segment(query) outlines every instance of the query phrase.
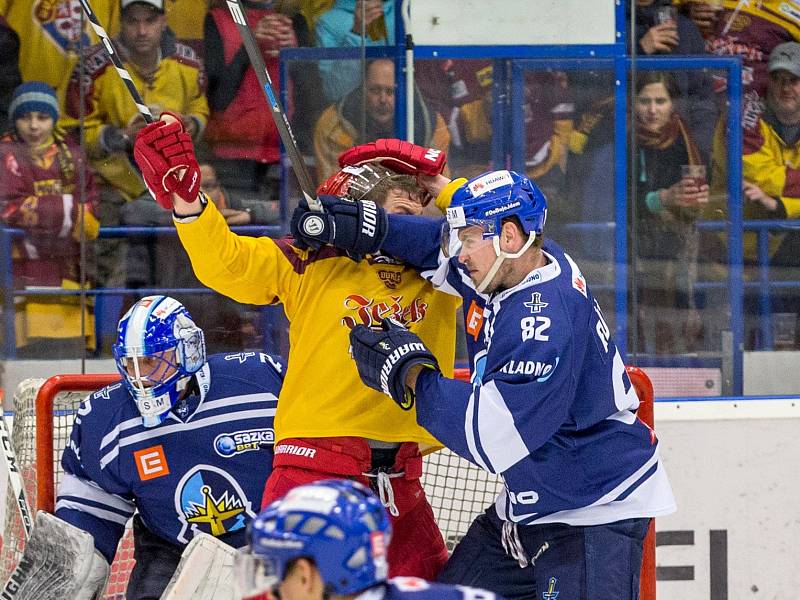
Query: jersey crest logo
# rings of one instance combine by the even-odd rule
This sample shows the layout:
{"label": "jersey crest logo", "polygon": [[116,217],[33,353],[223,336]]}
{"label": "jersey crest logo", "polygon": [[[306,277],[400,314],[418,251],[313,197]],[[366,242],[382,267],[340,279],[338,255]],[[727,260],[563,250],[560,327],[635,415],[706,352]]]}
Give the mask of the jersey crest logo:
{"label": "jersey crest logo", "polygon": [[530,309],[532,314],[541,312],[542,309],[547,307],[550,303],[542,302],[540,292],[533,292],[530,302],[525,302],[524,305]]}
{"label": "jersey crest logo", "polygon": [[185,474],[176,487],[174,501],[182,528],[176,540],[186,543],[197,533],[201,532],[216,536],[243,529],[251,519],[255,517],[251,504],[238,482],[227,472],[219,468],[203,464],[195,467]]}
{"label": "jersey crest logo", "polygon": [[341,324],[351,329],[359,323],[369,327],[378,326],[383,318],[392,318],[407,327],[411,324],[421,321],[427,312],[428,304],[418,298],[414,299],[410,305],[405,306],[401,304],[403,296],[392,296],[390,301],[377,302],[372,298],[367,298],[357,294],[353,294],[346,297],[344,301],[344,307],[355,312],[356,316],[346,316],[341,319]]}
{"label": "jersey crest logo", "polygon": [[134,458],[141,482],[169,475],[170,471],[162,445],[158,445],[140,450],[134,452]]}
{"label": "jersey crest logo", "polygon": [[79,0],[41,0],[34,6],[34,15],[46,35],[64,52],[77,50],[79,39],[82,39],[83,46],[87,46],[91,43],[85,32],[81,30],[82,18],[82,8]]}
{"label": "jersey crest logo", "polygon": [[385,270],[382,269],[378,271],[378,276],[380,280],[384,283],[387,288],[392,289],[396,289],[401,282],[401,272]]}
{"label": "jersey crest logo", "polygon": [[554,590],[557,583],[557,578],[553,577],[550,577],[548,584],[547,590],[542,594],[543,600],[556,600],[558,597],[560,592]]}

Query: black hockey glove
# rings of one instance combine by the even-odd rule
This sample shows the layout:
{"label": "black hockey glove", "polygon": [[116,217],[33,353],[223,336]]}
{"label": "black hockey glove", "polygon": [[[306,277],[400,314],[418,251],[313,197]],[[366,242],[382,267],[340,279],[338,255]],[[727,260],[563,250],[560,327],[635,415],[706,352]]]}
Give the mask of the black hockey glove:
{"label": "black hockey glove", "polygon": [[313,212],[303,198],[291,217],[291,231],[299,247],[309,247],[316,249],[325,244],[329,244],[346,251],[355,260],[361,260],[364,255],[378,252],[388,232],[388,220],[384,209],[371,201],[353,201],[331,196],[319,196],[325,212]]}
{"label": "black hockey glove", "polygon": [[350,333],[351,350],[361,379],[369,387],[388,395],[404,410],[409,410],[414,406],[415,394],[405,386],[406,375],[411,367],[420,364],[438,370],[438,361],[417,335],[409,331],[401,324],[394,319],[384,318],[379,329],[372,329],[362,325],[355,326]]}

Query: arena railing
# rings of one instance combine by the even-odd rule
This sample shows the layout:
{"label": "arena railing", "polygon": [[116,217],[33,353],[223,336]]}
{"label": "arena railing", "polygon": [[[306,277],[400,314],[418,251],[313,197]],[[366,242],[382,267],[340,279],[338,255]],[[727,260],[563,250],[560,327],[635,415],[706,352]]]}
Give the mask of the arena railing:
{"label": "arena railing", "polygon": [[[2,319],[3,341],[1,359],[16,359],[15,308],[15,298],[22,297],[53,296],[79,296],[84,294],[88,297],[95,298],[103,296],[120,296],[132,294],[140,296],[151,294],[191,294],[202,295],[216,293],[212,290],[204,287],[192,288],[167,288],[163,287],[137,288],[116,287],[108,288],[92,288],[69,290],[59,288],[37,289],[15,289],[12,252],[13,239],[26,236],[26,230],[15,228],[1,227],[0,232],[0,282],[2,282]],[[177,235],[175,227],[100,227],[99,237],[104,239],[117,238],[135,238]],[[232,227],[231,230],[241,235],[278,237],[286,231],[281,225],[249,225]],[[110,327],[112,331],[116,328],[116,318],[113,323],[96,323],[96,330],[98,334]]]}

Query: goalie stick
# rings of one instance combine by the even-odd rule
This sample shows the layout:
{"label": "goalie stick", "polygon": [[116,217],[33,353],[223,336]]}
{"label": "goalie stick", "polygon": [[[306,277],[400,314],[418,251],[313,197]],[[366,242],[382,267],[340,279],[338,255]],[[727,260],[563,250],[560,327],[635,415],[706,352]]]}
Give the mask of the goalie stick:
{"label": "goalie stick", "polygon": [[310,208],[315,211],[322,212],[323,208],[316,196],[315,190],[299,150],[286,114],[278,98],[275,94],[270,77],[257,43],[247,21],[241,0],[226,0],[226,4],[240,34],[249,59],[272,112],[272,116],[294,172],[297,178],[301,190]]}
{"label": "goalie stick", "polygon": [[[17,465],[16,455],[12,445],[10,435],[4,415],[0,415],[0,440],[2,444],[3,458],[8,474],[8,478],[17,506],[22,523],[26,542],[31,538],[33,523],[29,506],[26,496],[23,479]],[[0,595],[3,599],[11,598],[16,585],[13,580],[9,579]]]}
{"label": "goalie stick", "polygon": [[8,475],[9,480],[16,502],[23,525],[26,540],[30,538],[33,524],[31,513],[25,492],[23,479],[17,465],[16,454],[13,448],[8,427],[4,416],[0,414],[0,437],[2,441],[3,457]]}
{"label": "goalie stick", "polygon": [[100,23],[88,0],[80,0],[80,1],[93,29],[102,42],[117,72],[122,79],[139,112],[144,118],[146,123],[152,123],[154,119],[148,107],[144,102],[134,84],[130,74],[124,66],[108,34]]}

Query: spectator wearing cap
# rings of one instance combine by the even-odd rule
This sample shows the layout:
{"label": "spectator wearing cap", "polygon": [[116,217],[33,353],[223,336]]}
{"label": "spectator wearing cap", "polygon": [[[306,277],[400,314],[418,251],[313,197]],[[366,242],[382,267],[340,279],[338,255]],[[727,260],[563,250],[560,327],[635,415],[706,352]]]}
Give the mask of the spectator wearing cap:
{"label": "spectator wearing cap", "polygon": [[[76,125],[83,116],[87,152],[101,183],[100,221],[104,225],[119,225],[120,205],[145,193],[145,187],[132,158],[133,140],[145,122],[101,43],[86,49],[84,59],[74,71],[67,90],[65,125]],[[204,69],[194,52],[168,34],[163,0],[121,0],[120,34],[114,40],[120,56],[144,102],[156,118],[164,111],[171,111],[182,119],[186,128],[196,140],[200,136],[208,118],[208,105],[204,94],[206,85]],[[102,240],[98,268],[99,284],[121,283],[121,274],[116,272],[117,240]]]}
{"label": "spectator wearing cap", "polygon": [[[0,222],[5,225],[25,229],[26,236],[15,240],[12,255],[15,288],[47,287],[78,290],[80,280],[80,241],[95,239],[99,225],[93,214],[97,194],[93,179],[80,148],[54,128],[60,113],[55,90],[44,82],[31,81],[22,84],[14,91],[9,109],[13,125],[13,131],[0,139]],[[20,356],[57,358],[80,356],[84,348],[91,350],[94,346],[93,317],[89,306],[84,313],[84,330],[81,326],[81,306],[77,295],[24,296],[16,303],[16,340]]]}
{"label": "spectator wearing cap", "polygon": [[[800,42],[786,42],[775,47],[769,56],[767,85],[764,110],[755,121],[745,124],[744,131],[742,164],[743,182],[744,220],[760,219],[775,220],[800,218]],[[796,233],[776,233],[770,234],[769,245],[771,272],[774,278],[782,280],[800,280],[800,239]],[[772,293],[773,312],[797,312],[800,305],[796,289]],[[757,233],[744,232],[744,254],[746,263],[755,264],[757,257]],[[716,194],[711,216],[717,218],[724,213],[727,200],[723,194]],[[756,298],[746,298],[746,309],[751,313],[756,313]]]}

